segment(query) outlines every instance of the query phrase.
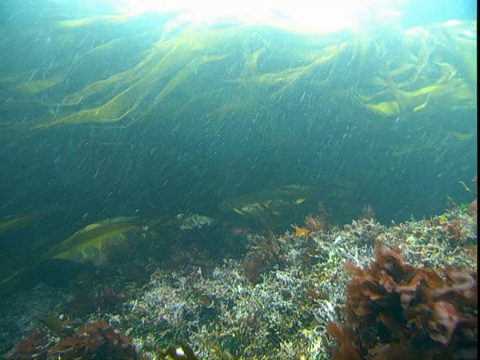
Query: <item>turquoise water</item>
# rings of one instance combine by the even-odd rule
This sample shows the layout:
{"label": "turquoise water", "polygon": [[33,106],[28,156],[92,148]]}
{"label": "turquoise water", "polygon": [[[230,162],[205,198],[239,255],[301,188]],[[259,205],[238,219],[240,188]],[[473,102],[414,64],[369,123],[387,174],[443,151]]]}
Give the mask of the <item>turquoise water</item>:
{"label": "turquoise water", "polygon": [[[10,1],[0,3],[0,356],[56,356],[67,348],[83,356],[96,352],[95,342],[113,341],[112,354],[123,353],[131,336],[138,351],[150,355],[178,341],[205,358],[280,358],[329,358],[333,343],[324,330],[328,320],[342,321],[348,275],[341,265],[349,261],[362,268],[374,258],[374,246],[401,247],[407,263],[420,268],[476,265],[477,113],[476,6],[474,2],[403,2],[378,12],[362,7],[358,25],[327,31],[319,15],[315,33],[292,27],[287,15],[274,11],[269,14],[282,22],[243,22],[244,18],[225,17],[212,23],[181,12],[147,13],[134,16],[114,12],[113,1]],[[85,348],[84,323],[98,336]],[[13,347],[35,327],[47,332],[30,334],[29,342]]]}
{"label": "turquoise water", "polygon": [[[0,204],[2,261],[20,256],[42,253],[86,225],[110,218],[134,216],[150,221],[164,215],[192,212],[227,221],[247,223],[252,219],[233,211],[248,202],[281,204],[271,210],[270,227],[279,233],[289,229],[291,223],[301,223],[306,215],[318,212],[319,202],[328,210],[330,223],[342,225],[359,216],[367,203],[374,209],[376,218],[386,223],[442,213],[450,196],[458,204],[469,202],[475,185],[470,182],[477,172],[476,73],[475,32],[467,3],[455,14],[465,19],[455,25],[411,19],[395,24],[366,24],[363,32],[340,31],[332,34],[307,35],[260,25],[226,24],[193,28],[187,23],[171,28],[172,15],[144,15],[132,18],[108,17],[108,8],[101,9],[102,18],[90,6],[82,9],[82,3],[40,2],[24,3],[4,2],[2,6],[0,79],[1,115],[0,179],[2,200]],[[299,188],[284,198],[273,190],[288,184]],[[412,22],[423,26],[412,35],[407,31]],[[438,22],[450,19],[445,12],[438,17]]]}

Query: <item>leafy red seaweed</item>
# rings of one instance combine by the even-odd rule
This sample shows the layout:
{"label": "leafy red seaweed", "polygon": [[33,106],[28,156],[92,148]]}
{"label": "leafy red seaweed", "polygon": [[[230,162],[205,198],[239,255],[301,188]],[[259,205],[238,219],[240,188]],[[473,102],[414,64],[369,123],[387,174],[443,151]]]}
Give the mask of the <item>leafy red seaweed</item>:
{"label": "leafy red seaweed", "polygon": [[347,285],[346,322],[342,325],[329,324],[326,331],[340,342],[333,355],[333,359],[373,359],[378,360],[405,359],[477,359],[477,310],[478,306],[477,291],[477,275],[475,271],[455,268],[450,266],[436,271],[418,268],[405,263],[398,249],[388,249],[380,245],[376,249],[376,258],[367,269],[363,270],[348,265],[347,269],[352,276]]}
{"label": "leafy red seaweed", "polygon": [[11,352],[7,355],[7,359],[42,359],[59,358],[67,360],[70,359],[138,359],[139,357],[131,343],[131,339],[127,336],[112,329],[108,323],[104,321],[100,321],[95,323],[87,324],[83,327],[72,333],[65,332],[65,336],[59,341],[54,339],[46,332],[42,330],[33,330],[27,338],[19,342]]}

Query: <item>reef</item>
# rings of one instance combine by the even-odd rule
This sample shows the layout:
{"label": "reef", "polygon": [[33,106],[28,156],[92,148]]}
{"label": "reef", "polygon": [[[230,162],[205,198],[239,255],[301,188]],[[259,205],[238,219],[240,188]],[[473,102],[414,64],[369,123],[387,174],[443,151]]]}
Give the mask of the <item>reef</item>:
{"label": "reef", "polygon": [[[476,359],[477,309],[477,277],[476,270],[477,224],[474,203],[464,206],[451,205],[446,213],[432,218],[387,225],[378,223],[372,216],[363,216],[342,228],[325,223],[321,216],[310,215],[304,222],[312,231],[298,238],[287,224],[282,235],[246,233],[223,236],[243,243],[243,256],[219,258],[210,253],[208,248],[183,249],[182,259],[173,268],[167,255],[155,258],[154,246],[158,246],[158,239],[147,234],[141,246],[154,243],[148,252],[151,260],[143,266],[149,269],[146,282],[137,283],[126,277],[132,264],[115,263],[123,272],[95,278],[88,307],[82,309],[68,289],[57,289],[44,285],[29,297],[24,295],[0,307],[1,321],[11,326],[2,333],[2,353],[12,358],[71,356],[93,357],[100,350],[103,357],[161,359],[229,359],[238,358],[261,359],[397,359],[406,352],[418,354],[415,359]],[[18,317],[20,304],[41,296],[41,292],[50,292],[50,301],[30,314],[30,318]],[[177,223],[171,232],[180,236],[194,236],[190,231],[180,231]],[[170,249],[162,242],[163,251]],[[52,321],[51,312],[58,314]],[[81,290],[88,293],[88,285]]]}
{"label": "reef", "polygon": [[179,227],[181,230],[185,230],[200,229],[204,227],[212,225],[215,219],[209,217],[198,214],[188,214],[178,213],[176,218],[180,224]]}

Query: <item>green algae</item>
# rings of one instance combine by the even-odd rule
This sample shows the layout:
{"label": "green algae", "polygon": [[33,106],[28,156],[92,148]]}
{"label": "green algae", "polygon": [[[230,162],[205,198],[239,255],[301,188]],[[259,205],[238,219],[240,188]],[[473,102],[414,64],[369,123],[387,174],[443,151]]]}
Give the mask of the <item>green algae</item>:
{"label": "green algae", "polygon": [[139,222],[137,218],[133,217],[123,217],[106,220],[88,225],[75,233],[48,251],[45,257],[47,259],[60,259],[71,260],[79,262],[90,261],[96,262],[98,256],[103,256],[102,252],[106,252],[111,242],[117,243],[126,240],[125,234],[130,231],[139,227]]}

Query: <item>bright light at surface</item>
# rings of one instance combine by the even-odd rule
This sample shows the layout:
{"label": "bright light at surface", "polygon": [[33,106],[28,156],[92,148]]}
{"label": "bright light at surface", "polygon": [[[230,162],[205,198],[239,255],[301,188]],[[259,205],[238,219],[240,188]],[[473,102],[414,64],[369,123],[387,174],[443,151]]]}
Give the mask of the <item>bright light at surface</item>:
{"label": "bright light at surface", "polygon": [[181,18],[180,22],[184,24],[188,22],[197,25],[208,25],[235,21],[250,24],[258,24],[284,28],[294,31],[311,33],[316,32],[333,32],[344,29],[356,29],[363,18],[374,14],[376,18],[384,16],[388,12],[382,11],[381,5],[392,3],[385,0],[268,0],[240,0],[234,1],[222,0],[112,0],[117,11],[130,15],[146,13],[172,13]]}

